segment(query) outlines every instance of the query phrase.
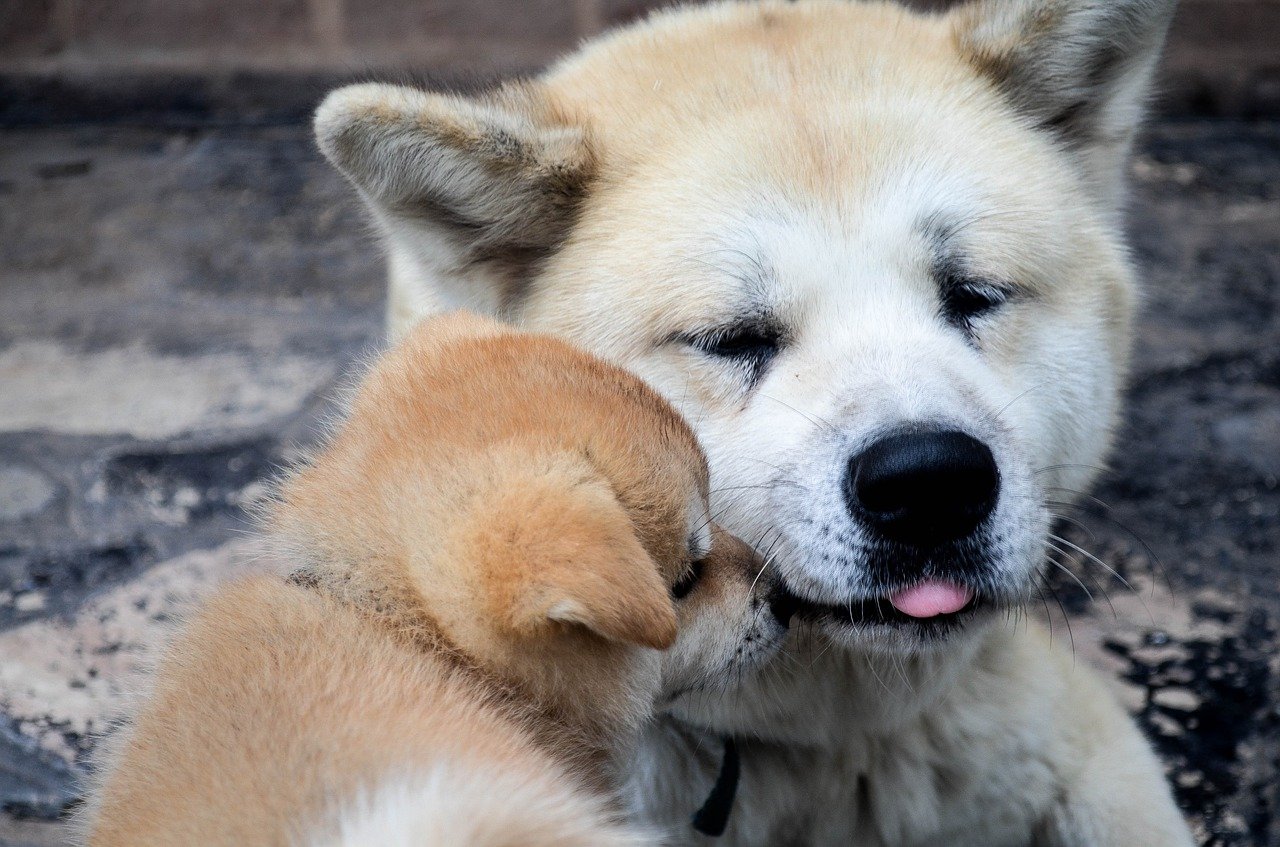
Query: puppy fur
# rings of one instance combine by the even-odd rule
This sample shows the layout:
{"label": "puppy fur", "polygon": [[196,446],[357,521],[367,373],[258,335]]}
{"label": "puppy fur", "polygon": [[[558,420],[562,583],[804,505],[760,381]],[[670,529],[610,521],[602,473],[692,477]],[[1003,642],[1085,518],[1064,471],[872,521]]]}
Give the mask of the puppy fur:
{"label": "puppy fur", "polygon": [[[628,845],[652,842],[652,836],[624,825],[617,800],[618,768],[665,688],[686,690],[736,676],[765,658],[786,629],[768,613],[751,548],[708,525],[706,464],[688,427],[665,402],[635,378],[552,339],[518,334],[484,320],[454,315],[427,322],[376,364],[354,396],[349,416],[311,461],[285,479],[268,520],[296,570],[289,580],[268,574],[223,589],[189,622],[161,665],[152,695],[133,722],[90,807],[89,845]],[[701,622],[721,631],[717,645],[677,640],[677,627]],[[677,601],[671,586],[687,579],[696,559],[703,576]]]}
{"label": "puppy fur", "polygon": [[[811,608],[788,650],[795,662],[774,662],[736,693],[674,702],[643,743],[634,794],[645,818],[677,826],[716,766],[700,753],[727,732],[742,737],[744,781],[728,844],[1187,845],[1191,839],[1144,739],[1085,669],[1061,658],[1037,625],[1012,627],[999,610],[1037,610],[1054,515],[1071,508],[1104,463],[1126,370],[1137,286],[1122,237],[1123,175],[1175,0],[980,0],[941,14],[918,14],[887,2],[761,1],[678,7],[592,41],[539,77],[472,98],[371,83],[332,92],[315,115],[319,147],[362,195],[383,234],[389,260],[389,328],[394,336],[424,313],[461,306],[572,340],[644,377],[690,419],[709,457],[714,512],[729,530],[768,551],[772,572]],[[911,576],[847,499],[850,461],[883,433],[939,424],[986,444],[999,470],[999,498],[963,562],[943,555],[927,567],[953,575],[966,566],[987,609],[944,639],[857,618],[853,609],[876,609]]]}

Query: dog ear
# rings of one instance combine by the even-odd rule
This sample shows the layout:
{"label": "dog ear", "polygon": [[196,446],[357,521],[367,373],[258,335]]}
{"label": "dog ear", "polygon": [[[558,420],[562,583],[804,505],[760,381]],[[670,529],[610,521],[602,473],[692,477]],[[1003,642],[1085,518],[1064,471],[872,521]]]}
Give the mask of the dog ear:
{"label": "dog ear", "polygon": [[579,625],[613,641],[666,650],[676,639],[675,605],[658,567],[639,540],[630,517],[607,484],[576,471],[571,482],[561,473],[530,480],[505,480],[505,490],[486,511],[486,526],[472,529],[468,545],[479,550],[486,561],[481,569],[494,616],[506,623],[508,631],[525,635],[545,633],[549,623]]}
{"label": "dog ear", "polygon": [[349,86],[330,93],[316,112],[315,131],[321,151],[359,190],[390,238],[405,252],[447,277],[483,265],[499,290],[446,292],[458,295],[442,306],[498,309],[523,277],[529,263],[550,253],[568,233],[595,171],[595,158],[585,130],[560,114],[537,82],[508,86],[479,98],[437,94],[401,86],[366,84]]}
{"label": "dog ear", "polygon": [[581,548],[563,551],[576,561],[573,569],[559,569],[552,578],[543,583],[536,611],[553,621],[583,626],[611,640],[663,650],[675,643],[677,633],[674,607],[667,587],[662,583],[655,565],[633,535],[623,543],[607,542],[590,549]]}
{"label": "dog ear", "polygon": [[1177,0],[979,0],[953,12],[953,32],[963,54],[1010,99],[1016,108],[1078,152],[1091,184],[1103,199],[1117,203],[1123,165],[1150,90],[1151,79]]}

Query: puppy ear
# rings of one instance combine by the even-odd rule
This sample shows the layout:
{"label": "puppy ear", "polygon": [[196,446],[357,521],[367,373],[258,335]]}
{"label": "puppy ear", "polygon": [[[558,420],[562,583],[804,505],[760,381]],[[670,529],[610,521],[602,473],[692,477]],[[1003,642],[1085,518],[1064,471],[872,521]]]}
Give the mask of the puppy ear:
{"label": "puppy ear", "polygon": [[572,480],[558,472],[532,479],[505,479],[504,490],[486,511],[485,526],[471,528],[467,546],[480,551],[483,561],[480,569],[495,618],[505,623],[508,631],[527,636],[548,632],[549,625],[570,624],[586,628],[609,640],[659,649],[670,647],[677,636],[674,604],[659,568],[639,541],[629,516],[607,485],[575,469]]}
{"label": "puppy ear", "polygon": [[1117,202],[1121,170],[1147,99],[1152,75],[1174,11],[1176,0],[983,0],[959,8],[953,15],[953,32],[961,50],[980,72],[991,79],[1020,111],[1078,151],[1091,183],[1105,200]]}
{"label": "puppy ear", "polygon": [[668,589],[661,580],[655,565],[633,535],[625,541],[609,541],[593,545],[593,549],[567,549],[562,552],[576,561],[576,567],[560,569],[541,585],[530,611],[553,621],[583,626],[611,640],[663,650],[674,644],[677,635],[674,608]]}
{"label": "puppy ear", "polygon": [[[455,274],[479,263],[499,268],[501,278],[513,285],[530,261],[546,255],[566,236],[595,171],[595,159],[585,131],[559,114],[541,87],[530,83],[509,86],[480,98],[434,94],[406,87],[377,84],[352,85],[329,93],[314,116],[317,141],[325,156],[357,187],[393,239],[401,237],[406,250],[414,240],[430,242],[417,248],[416,257]],[[448,307],[476,304],[476,297],[443,304]]]}

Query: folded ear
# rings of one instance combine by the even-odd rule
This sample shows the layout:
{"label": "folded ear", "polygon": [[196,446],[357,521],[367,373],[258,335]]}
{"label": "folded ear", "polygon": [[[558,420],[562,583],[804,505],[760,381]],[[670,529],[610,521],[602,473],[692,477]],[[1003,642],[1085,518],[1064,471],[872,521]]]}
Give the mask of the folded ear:
{"label": "folded ear", "polygon": [[530,611],[553,621],[583,626],[611,640],[662,650],[670,647],[675,641],[677,633],[674,609],[668,589],[662,582],[655,565],[633,536],[625,542],[594,545],[594,549],[567,549],[562,552],[576,560],[576,568],[560,570],[542,584]]}
{"label": "folded ear", "polygon": [[[537,82],[509,86],[479,98],[436,94],[401,86],[378,84],[351,85],[328,94],[316,113],[315,127],[318,143],[325,156],[357,187],[393,239],[422,243],[421,255],[453,274],[479,263],[498,267],[502,279],[513,285],[528,262],[548,254],[566,235],[595,171],[595,159],[585,131],[560,114]],[[474,298],[464,297],[444,306],[477,306]]]}
{"label": "folded ear", "polygon": [[1080,155],[1088,177],[1104,200],[1118,201],[1118,186],[1123,184],[1120,173],[1149,92],[1151,79],[1177,0],[979,0],[953,12],[953,32],[964,55],[1005,93],[1017,108],[1042,127],[1053,132]]}
{"label": "folded ear", "polygon": [[629,516],[607,484],[576,471],[571,482],[556,469],[551,476],[506,481],[506,490],[491,504],[486,525],[472,530],[471,539],[483,549],[483,573],[494,617],[505,622],[509,631],[528,635],[548,632],[548,623],[580,625],[610,640],[666,650],[677,638],[674,602],[659,568],[639,541]]}

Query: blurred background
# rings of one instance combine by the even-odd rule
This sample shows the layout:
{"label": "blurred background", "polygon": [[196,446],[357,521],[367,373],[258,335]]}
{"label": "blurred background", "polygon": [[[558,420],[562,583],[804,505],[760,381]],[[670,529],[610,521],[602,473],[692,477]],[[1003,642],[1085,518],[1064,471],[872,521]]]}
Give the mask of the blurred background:
{"label": "blurred background", "polygon": [[[378,250],[354,198],[314,151],[306,121],[324,90],[346,80],[377,78],[466,87],[537,69],[585,37],[642,15],[658,3],[617,0],[0,0],[0,846],[60,844],[88,753],[179,610],[217,580],[250,564],[255,551],[243,507],[262,492],[261,480],[313,439],[342,370],[379,343],[384,278]],[[1280,845],[1280,579],[1280,0],[1183,0],[1161,75],[1160,96],[1132,167],[1130,230],[1148,285],[1127,414],[1110,474],[1058,530],[1123,574],[1132,591],[1081,556],[1064,559],[1090,591],[1063,577],[1055,587],[1069,619],[1054,611],[1055,636],[1108,673],[1167,761],[1178,796],[1204,845]]]}

